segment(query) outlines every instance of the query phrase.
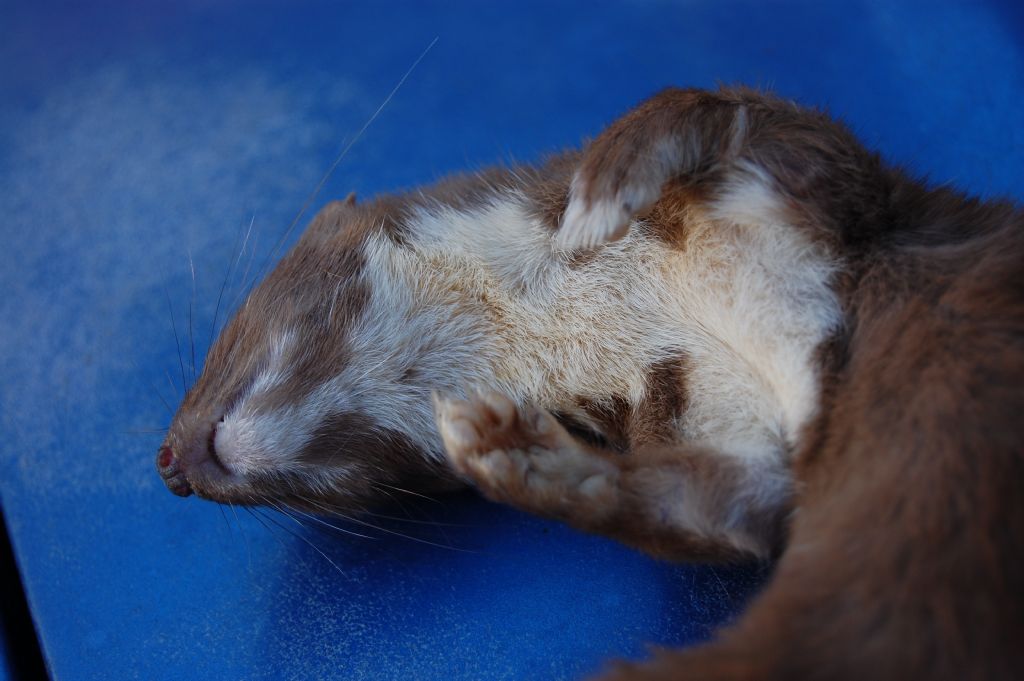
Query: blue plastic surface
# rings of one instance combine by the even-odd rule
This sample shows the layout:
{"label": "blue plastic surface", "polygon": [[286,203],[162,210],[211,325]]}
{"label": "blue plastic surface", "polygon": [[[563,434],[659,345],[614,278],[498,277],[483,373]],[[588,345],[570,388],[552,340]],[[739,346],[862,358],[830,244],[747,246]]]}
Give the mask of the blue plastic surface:
{"label": "blue plastic surface", "polygon": [[[787,3],[718,1],[680,3],[415,3],[352,7],[328,3],[91,3],[69,8],[30,3],[0,7],[0,321],[0,493],[46,657],[57,679],[136,678],[565,679],[596,670],[609,655],[642,656],[645,643],[683,644],[704,638],[742,606],[765,576],[761,567],[664,566],[607,541],[463,496],[434,503],[409,499],[391,513],[408,513],[428,524],[384,520],[373,541],[321,534],[280,517],[263,522],[165,491],[151,463],[168,415],[179,368],[164,289],[169,291],[179,332],[188,327],[192,257],[197,279],[192,317],[198,356],[205,348],[221,281],[235,253],[238,231],[253,221],[258,265],[350,135],[362,125],[422,49],[437,35],[437,45],[327,183],[316,205],[354,190],[365,195],[407,187],[498,160],[530,160],[591,135],[641,98],[668,84],[711,86],[720,81],[766,85],[804,102],[828,106],[891,159],[987,196],[1024,194],[1024,25],[1018,3]],[[403,539],[387,532],[402,532],[449,549]]]}

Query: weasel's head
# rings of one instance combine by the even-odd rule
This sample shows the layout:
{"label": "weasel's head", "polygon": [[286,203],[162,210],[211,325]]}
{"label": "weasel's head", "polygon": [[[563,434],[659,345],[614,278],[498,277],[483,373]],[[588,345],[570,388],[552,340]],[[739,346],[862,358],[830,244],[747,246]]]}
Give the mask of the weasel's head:
{"label": "weasel's head", "polygon": [[188,392],[157,455],[157,466],[169,489],[179,495],[195,494],[218,502],[246,504],[285,504],[317,511],[357,510],[389,495],[395,487],[423,492],[455,487],[454,477],[445,465],[432,414],[431,392],[456,390],[472,377],[465,371],[479,364],[478,329],[459,312],[462,298],[443,275],[417,266],[418,259],[403,245],[386,202],[359,206],[339,202],[324,208],[292,250],[246,300],[212,346],[199,379]]}

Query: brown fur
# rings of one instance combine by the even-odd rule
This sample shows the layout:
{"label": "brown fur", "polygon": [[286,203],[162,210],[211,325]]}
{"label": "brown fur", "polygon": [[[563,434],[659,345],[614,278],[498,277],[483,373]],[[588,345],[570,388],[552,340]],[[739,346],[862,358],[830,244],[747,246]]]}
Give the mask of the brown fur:
{"label": "brown fur", "polygon": [[1024,669],[1020,644],[1024,634],[1019,605],[1024,597],[1024,521],[1019,487],[1024,479],[1021,430],[1024,341],[1024,240],[1019,216],[986,234],[995,225],[970,221],[978,211],[968,203],[945,205],[952,223],[959,211],[964,230],[979,227],[982,234],[959,245],[904,246],[867,269],[854,295],[849,358],[836,380],[831,407],[823,414],[796,467],[802,491],[787,547],[771,584],[739,624],[713,644],[682,653],[664,653],[653,666],[624,668],[609,679],[906,679],[1016,679]]}
{"label": "brown fur", "polygon": [[[845,128],[825,115],[743,89],[717,92],[669,90],[653,98],[612,125],[584,152],[575,188],[587,206],[637,197],[636,186],[664,187],[656,205],[624,205],[665,241],[683,246],[687,211],[714,209],[716,199],[737,176],[756,170],[768,178],[796,225],[824,243],[845,265],[835,283],[845,311],[845,327],[819,349],[823,382],[819,416],[806,428],[793,464],[795,513],[774,579],[743,619],[710,644],[681,652],[660,654],[653,663],[619,666],[607,679],[1012,679],[1024,674],[1024,501],[1024,215],[1008,203],[982,203],[946,189],[930,190],[866,152]],[[512,419],[494,396],[439,405],[453,463],[492,497],[618,539],[658,556],[683,559],[728,557],[727,545],[695,536],[693,526],[674,526],[670,509],[699,497],[707,510],[730,505],[744,472],[721,458],[678,445],[633,448],[627,456],[615,456],[582,443],[537,412],[522,407]],[[629,416],[620,408],[604,411],[587,409],[621,438],[629,439]],[[784,519],[752,514],[749,526],[769,535],[785,527]],[[670,163],[658,149],[673,148]]]}
{"label": "brown fur", "polygon": [[[391,223],[380,221],[377,205],[357,206],[353,194],[344,201],[331,203],[319,213],[299,241],[233,317],[209,352],[202,374],[186,396],[164,443],[175,455],[174,467],[160,469],[166,481],[180,494],[195,492],[222,501],[242,504],[283,503],[315,511],[359,509],[382,495],[373,484],[410,485],[422,491],[449,490],[457,484],[441,464],[426,459],[402,434],[386,429],[360,414],[339,413],[313,434],[299,461],[313,470],[333,457],[373,449],[374,458],[348,457],[347,464],[356,468],[367,484],[344,489],[343,495],[336,489],[304,489],[302,496],[291,493],[293,483],[286,474],[256,476],[240,487],[220,483],[218,475],[203,475],[203,462],[216,459],[211,433],[256,372],[251,358],[263,356],[280,323],[294,325],[304,341],[286,361],[292,369],[287,381],[250,402],[254,408],[270,410],[289,406],[295,398],[337,374],[350,359],[344,341],[349,325],[362,311],[369,295],[358,279],[363,266],[360,246],[371,231],[394,229]],[[181,473],[189,470],[187,482]]]}
{"label": "brown fur", "polygon": [[[674,524],[670,519],[681,497],[712,517],[729,515],[732,497],[742,491],[746,474],[742,467],[695,447],[687,452],[676,446],[637,447],[624,456],[582,443],[543,409],[514,406],[510,400],[493,392],[462,402],[445,401],[438,404],[439,412],[464,424],[468,440],[456,441],[444,433],[457,470],[491,498],[531,512],[561,520],[583,530],[609,536],[658,557],[675,560],[731,561],[749,557],[748,550],[726,543],[716,533],[701,534],[684,524]],[[759,525],[766,520],[760,509],[753,509],[735,524],[743,531],[747,523]]]}
{"label": "brown fur", "polygon": [[[555,231],[565,218],[570,184],[587,206],[618,201],[645,231],[674,248],[687,248],[691,217],[711,215],[737,179],[766,180],[792,223],[842,263],[833,284],[844,311],[844,326],[818,349],[822,387],[818,414],[800,435],[792,460],[758,467],[694,445],[666,443],[665,425],[686,407],[688,357],[653,366],[644,400],[635,405],[619,394],[575,400],[562,420],[598,434],[591,443],[576,436],[543,410],[489,394],[438,403],[438,412],[458,427],[442,430],[453,466],[491,497],[672,559],[729,559],[752,553],[782,553],[774,578],[741,621],[709,644],[612,671],[613,679],[1006,679],[1024,675],[1024,547],[1024,387],[1024,215],[1009,203],[981,202],[945,189],[929,189],[863,148],[846,128],[822,113],[747,89],[669,90],[647,101],[608,128],[581,153],[556,157],[543,166],[454,178],[424,192],[358,204],[331,204],[225,329],[174,423],[167,441],[183,464],[208,455],[211,428],[255,373],[247,358],[259,357],[281,319],[301,320],[304,343],[292,382],[263,398],[280,407],[307,383],[321,381],[346,364],[346,322],[360,313],[368,295],[357,283],[362,240],[379,229],[397,244],[407,244],[409,211],[435,202],[466,210],[492,199],[495,187],[525,194],[534,216]],[[243,503],[279,501],[318,508],[359,508],[380,497],[375,484],[449,487],[452,473],[429,461],[406,438],[356,414],[337,414],[321,426],[299,458],[314,467],[356,444],[375,447],[373,456],[356,462],[367,483],[351,491],[292,497],[283,478],[254,479],[245,495],[203,486],[202,476],[189,478],[202,494]],[[178,494],[183,480],[176,463],[160,472]],[[595,256],[580,250],[569,255],[582,268]]]}
{"label": "brown fur", "polygon": [[684,356],[673,359],[657,362],[650,367],[644,399],[638,404],[632,406],[625,397],[615,396],[602,400],[577,398],[576,405],[583,414],[581,418],[563,413],[557,414],[565,427],[571,429],[576,428],[583,438],[595,436],[601,444],[615,451],[625,453],[646,445],[671,442],[675,437],[672,420],[685,411],[687,399],[686,389],[687,361]]}
{"label": "brown fur", "polygon": [[[713,198],[717,181],[741,158],[765,170],[804,226],[835,246],[848,262],[838,286],[847,310],[846,331],[822,349],[826,382],[820,418],[809,428],[795,463],[798,508],[786,548],[771,584],[738,625],[722,633],[718,641],[690,651],[662,654],[654,664],[620,668],[609,679],[1011,679],[1024,674],[1024,507],[1020,492],[1024,474],[1024,215],[1006,203],[982,203],[946,189],[932,190],[879,162],[840,125],[817,113],[743,89],[719,92],[667,91],[614,124],[585,154],[581,172],[591,199],[614,193],[625,183],[642,176],[700,188]],[[661,174],[643,168],[644,150],[670,136],[698,142],[678,167]],[[747,110],[747,133],[737,146],[731,122],[740,106]]]}
{"label": "brown fur", "polygon": [[525,192],[533,206],[533,214],[554,232],[560,226],[565,210],[567,193],[572,176],[578,166],[580,158],[580,152],[569,152],[553,156],[536,168],[531,168],[519,172],[526,179]]}

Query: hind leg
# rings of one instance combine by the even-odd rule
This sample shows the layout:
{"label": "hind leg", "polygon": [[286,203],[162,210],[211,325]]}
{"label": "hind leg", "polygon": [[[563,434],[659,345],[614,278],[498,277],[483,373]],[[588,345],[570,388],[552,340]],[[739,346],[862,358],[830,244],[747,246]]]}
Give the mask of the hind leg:
{"label": "hind leg", "polygon": [[586,148],[574,178],[556,243],[565,250],[591,248],[624,236],[632,218],[655,206],[667,182],[691,189],[723,219],[779,220],[794,224],[806,224],[846,236],[871,227],[873,211],[886,192],[876,172],[881,164],[876,155],[867,152],[847,129],[824,114],[769,95],[742,88],[711,91],[670,88],[654,96],[613,123]]}
{"label": "hind leg", "polygon": [[468,400],[436,399],[437,421],[452,467],[492,499],[569,524],[582,530],[609,536],[659,557],[678,560],[697,559],[723,560],[769,556],[778,546],[790,493],[789,474],[779,466],[752,466],[720,452],[682,445],[640,449],[621,456],[591,446],[570,435],[548,411],[530,406],[518,406],[502,394],[491,392],[474,395]]}

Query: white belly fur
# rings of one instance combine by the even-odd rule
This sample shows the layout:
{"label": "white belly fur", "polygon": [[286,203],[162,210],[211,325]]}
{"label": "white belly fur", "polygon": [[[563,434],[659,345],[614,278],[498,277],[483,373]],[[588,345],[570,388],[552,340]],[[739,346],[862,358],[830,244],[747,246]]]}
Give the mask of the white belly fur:
{"label": "white belly fur", "polygon": [[700,443],[743,458],[776,457],[792,448],[802,427],[815,413],[819,397],[815,350],[841,322],[840,307],[830,284],[837,264],[804,233],[785,223],[771,191],[755,172],[736,182],[713,206],[687,210],[685,248],[673,248],[645,232],[643,223],[636,223],[624,239],[603,247],[589,261],[573,264],[571,256],[555,250],[552,230],[529,217],[525,198],[515,193],[496,194],[492,203],[464,212],[441,205],[417,212],[410,223],[411,243],[399,247],[382,240],[367,250],[374,296],[389,296],[388,290],[421,291],[426,305],[446,287],[463,302],[439,310],[436,322],[441,329],[463,315],[478,317],[472,340],[474,360],[453,369],[452,382],[490,381],[522,401],[533,401],[553,409],[572,409],[580,397],[599,401],[615,394],[636,405],[644,396],[649,368],[656,362],[686,354],[688,407],[675,418],[680,439]]}

